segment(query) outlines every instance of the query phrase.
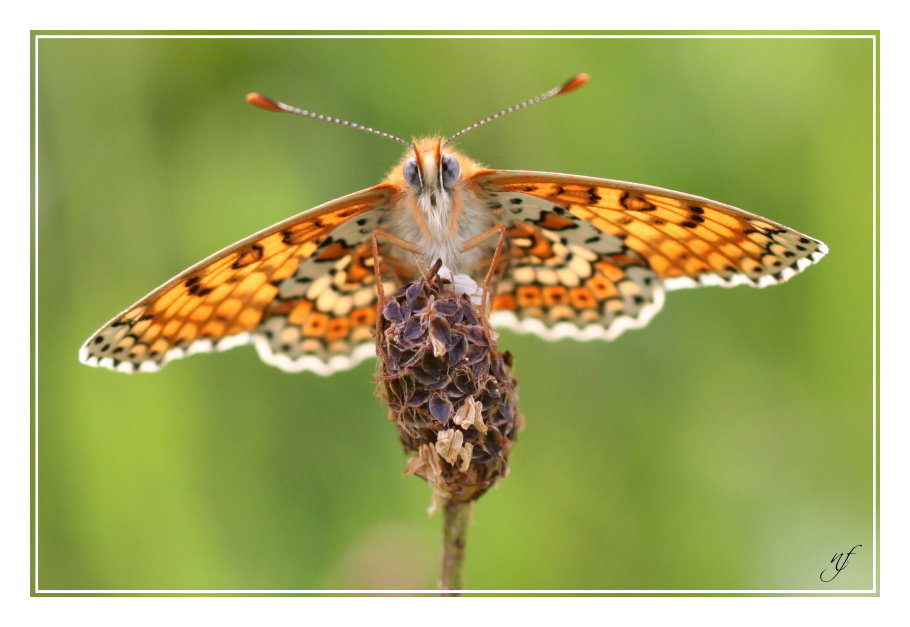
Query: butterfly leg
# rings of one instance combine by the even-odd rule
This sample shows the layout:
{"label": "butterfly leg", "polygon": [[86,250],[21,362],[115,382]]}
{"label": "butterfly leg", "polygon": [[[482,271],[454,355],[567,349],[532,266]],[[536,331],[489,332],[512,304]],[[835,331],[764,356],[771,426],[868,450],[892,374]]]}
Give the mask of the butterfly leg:
{"label": "butterfly leg", "polygon": [[382,286],[380,266],[380,258],[378,241],[380,237],[397,246],[415,255],[415,266],[418,262],[421,251],[419,247],[414,243],[396,236],[381,229],[375,229],[371,237],[372,250],[374,262],[373,267],[380,302],[384,299],[384,292]]}
{"label": "butterfly leg", "polygon": [[394,235],[381,229],[375,229],[371,237],[371,241],[373,258],[373,268],[377,292],[376,338],[379,338],[380,322],[380,317],[382,308],[385,303],[385,297],[382,279],[379,248],[378,240],[381,237],[391,243],[411,253],[415,256],[415,265],[419,264],[420,255],[421,249],[414,243]]}
{"label": "butterfly leg", "polygon": [[486,320],[488,304],[492,299],[492,294],[490,288],[501,258],[505,240],[506,226],[503,224],[497,224],[478,235],[472,238],[463,244],[461,250],[465,252],[479,245],[498,232],[497,242],[491,262],[484,279],[483,285],[484,297],[481,307],[481,318]]}

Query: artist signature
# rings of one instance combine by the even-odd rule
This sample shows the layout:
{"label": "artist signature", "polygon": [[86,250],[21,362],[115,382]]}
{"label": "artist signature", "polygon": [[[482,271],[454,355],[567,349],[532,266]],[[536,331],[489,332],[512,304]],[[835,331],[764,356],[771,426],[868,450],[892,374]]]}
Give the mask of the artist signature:
{"label": "artist signature", "polygon": [[829,563],[834,564],[833,572],[827,579],[825,574],[833,570],[829,567],[822,571],[819,576],[821,581],[827,583],[833,581],[841,571],[845,569],[848,564],[850,556],[853,555],[857,548],[861,547],[863,545],[855,545],[848,553],[836,553]]}

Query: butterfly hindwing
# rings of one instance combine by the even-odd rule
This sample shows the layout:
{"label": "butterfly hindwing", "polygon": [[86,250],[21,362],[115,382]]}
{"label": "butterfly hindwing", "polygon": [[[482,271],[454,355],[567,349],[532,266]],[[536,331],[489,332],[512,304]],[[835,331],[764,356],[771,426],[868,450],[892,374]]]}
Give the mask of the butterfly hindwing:
{"label": "butterfly hindwing", "polygon": [[[382,212],[373,212],[346,223],[326,238],[314,255],[302,262],[294,274],[279,283],[277,296],[266,309],[255,338],[257,350],[264,361],[290,372],[308,370],[325,375],[355,366],[362,360],[375,354],[373,339],[377,294],[370,237]],[[383,281],[387,293],[395,288],[394,283]]]}
{"label": "butterfly hindwing", "polygon": [[660,308],[663,301],[663,289],[656,275],[641,255],[625,246],[623,239],[598,230],[592,224],[576,217],[563,207],[544,199],[508,192],[489,192],[488,203],[503,207],[509,245],[504,263],[507,269],[497,287],[491,319],[494,324],[523,332],[533,332],[549,339],[572,337],[576,339],[613,339],[625,330],[644,326]]}
{"label": "butterfly hindwing", "polygon": [[632,299],[606,298],[599,327],[588,321],[592,314],[578,315],[573,323],[577,333],[555,316],[552,307],[544,311],[523,306],[517,297],[520,284],[543,287],[533,267],[534,261],[513,260],[498,301],[501,313],[494,312],[494,321],[551,337],[571,336],[612,338],[626,328],[643,326],[662,304],[662,290],[711,285],[731,286],[745,284],[760,287],[785,281],[822,257],[828,251],[824,244],[775,222],[720,203],[668,190],[618,181],[540,172],[485,170],[472,178],[487,195],[488,203],[500,206],[519,242],[522,222],[538,230],[550,242],[564,240],[560,263],[585,271],[575,251],[586,249],[594,267],[612,286],[603,295],[635,291]]}
{"label": "butterfly hindwing", "polygon": [[[292,293],[285,286],[300,276],[301,270],[320,257],[334,257],[336,263],[350,253],[338,254],[331,244],[341,242],[346,250],[363,244],[369,237],[369,230],[356,223],[372,211],[389,207],[393,191],[389,185],[379,185],[336,200],[288,219],[218,252],[174,278],[107,323],[84,344],[79,353],[82,363],[128,372],[157,370],[172,359],[199,352],[222,350],[253,341],[274,313],[274,304],[283,292],[289,301]],[[336,230],[346,235],[331,239]]]}

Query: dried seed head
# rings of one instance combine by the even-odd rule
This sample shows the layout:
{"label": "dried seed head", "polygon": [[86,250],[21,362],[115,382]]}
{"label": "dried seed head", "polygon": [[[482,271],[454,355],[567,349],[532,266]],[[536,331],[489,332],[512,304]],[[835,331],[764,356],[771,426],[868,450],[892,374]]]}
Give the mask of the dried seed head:
{"label": "dried seed head", "polygon": [[430,278],[419,278],[400,290],[381,306],[377,346],[380,393],[389,407],[389,418],[397,424],[400,438],[407,452],[417,455],[408,462],[405,472],[423,477],[434,489],[434,507],[447,500],[466,502],[475,500],[508,471],[508,457],[523,421],[517,409],[516,381],[511,377],[511,355],[497,352],[494,334],[475,308],[479,302],[476,284],[468,276],[447,274],[444,270]]}

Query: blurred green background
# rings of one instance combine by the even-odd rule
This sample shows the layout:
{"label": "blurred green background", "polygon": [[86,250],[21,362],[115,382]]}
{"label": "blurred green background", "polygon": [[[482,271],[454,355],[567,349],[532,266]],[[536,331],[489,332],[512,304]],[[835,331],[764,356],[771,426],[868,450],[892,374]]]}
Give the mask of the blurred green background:
{"label": "blurred green background", "polygon": [[[585,89],[479,129],[458,142],[460,150],[493,167],[555,171],[636,181],[705,196],[772,218],[825,241],[833,252],[819,264],[781,287],[675,291],[646,330],[628,332],[615,342],[555,343],[504,332],[500,347],[513,351],[527,426],[514,450],[511,475],[478,502],[467,546],[467,585],[476,589],[858,589],[872,586],[873,547],[872,209],[873,41],[862,39],[40,39],[38,46],[38,376],[36,492],[38,589],[47,590],[434,589],[442,519],[426,515],[431,493],[423,480],[400,476],[406,461],[372,383],[374,360],[332,377],[287,374],[261,363],[251,347],[176,361],[158,374],[129,376],[79,365],[76,350],[99,325],[165,280],[215,250],[305,208],[377,183],[400,156],[400,145],[336,126],[262,112],[243,102],[249,90],[402,135],[447,134],[585,71],[592,77]],[[832,584],[818,581],[833,555],[863,545]]]}

